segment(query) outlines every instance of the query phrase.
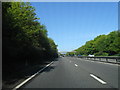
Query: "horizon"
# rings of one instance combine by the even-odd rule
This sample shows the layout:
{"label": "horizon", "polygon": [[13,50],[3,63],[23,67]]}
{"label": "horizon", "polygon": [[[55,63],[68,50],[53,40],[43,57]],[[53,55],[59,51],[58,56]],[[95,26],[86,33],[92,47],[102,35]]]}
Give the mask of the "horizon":
{"label": "horizon", "polygon": [[97,36],[105,34],[105,35],[108,34],[113,31],[118,30],[118,22],[117,24],[118,18],[118,3],[116,2],[36,2],[31,2],[31,4],[36,10],[35,12],[37,17],[41,19],[39,21],[42,25],[43,23],[46,27],[48,32],[48,36],[53,39],[58,46],[58,51],[61,52],[69,52],[74,50],[80,47],[86,43],[87,41],[92,40]]}

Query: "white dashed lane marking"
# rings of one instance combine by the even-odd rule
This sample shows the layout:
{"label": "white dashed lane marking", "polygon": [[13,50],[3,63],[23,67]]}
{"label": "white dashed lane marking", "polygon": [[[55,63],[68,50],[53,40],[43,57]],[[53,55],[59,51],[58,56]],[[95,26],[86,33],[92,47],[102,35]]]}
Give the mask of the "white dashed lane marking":
{"label": "white dashed lane marking", "polygon": [[75,64],[76,67],[79,65]]}
{"label": "white dashed lane marking", "polygon": [[89,75],[98,81],[103,84],[107,84],[107,83],[96,76],[92,74]]}

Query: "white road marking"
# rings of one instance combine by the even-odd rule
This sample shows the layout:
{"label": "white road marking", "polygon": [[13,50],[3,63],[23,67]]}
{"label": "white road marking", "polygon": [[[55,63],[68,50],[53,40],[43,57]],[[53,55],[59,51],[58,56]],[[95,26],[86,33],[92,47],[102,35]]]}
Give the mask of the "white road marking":
{"label": "white road marking", "polygon": [[51,65],[53,62],[53,60],[51,63],[47,65],[43,68],[33,75],[31,76],[20,84],[18,85],[13,89],[11,90],[16,90],[26,83],[27,82],[38,74],[42,71],[47,67]]}
{"label": "white road marking", "polygon": [[79,65],[75,64],[76,67]]}
{"label": "white road marking", "polygon": [[70,62],[71,64],[71,61]]}
{"label": "white road marking", "polygon": [[89,75],[98,81],[103,84],[108,84],[106,82],[100,79],[94,75],[92,74]]}
{"label": "white road marking", "polygon": [[45,66],[47,66],[51,65],[49,64],[47,65]]}
{"label": "white road marking", "polygon": [[111,65],[119,66],[119,64],[115,64],[103,62],[97,61],[85,60],[83,60],[79,58],[78,60],[84,61],[88,61],[91,62],[104,64]]}
{"label": "white road marking", "polygon": [[[94,61],[95,63],[99,63],[103,64],[112,65],[118,66],[118,64],[107,63],[105,62]],[[93,62],[92,60],[91,62]]]}
{"label": "white road marking", "polygon": [[99,63],[111,65],[114,65],[118,66],[118,64],[107,63],[103,62],[96,62]]}

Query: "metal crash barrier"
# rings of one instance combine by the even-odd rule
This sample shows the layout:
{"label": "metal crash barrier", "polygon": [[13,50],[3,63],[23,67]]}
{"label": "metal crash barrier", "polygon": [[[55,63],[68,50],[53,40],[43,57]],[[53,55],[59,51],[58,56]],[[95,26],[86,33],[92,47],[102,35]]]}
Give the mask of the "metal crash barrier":
{"label": "metal crash barrier", "polygon": [[97,61],[111,63],[120,64],[120,57],[118,56],[92,56],[94,57],[86,56],[78,56],[76,57],[81,58],[89,60]]}

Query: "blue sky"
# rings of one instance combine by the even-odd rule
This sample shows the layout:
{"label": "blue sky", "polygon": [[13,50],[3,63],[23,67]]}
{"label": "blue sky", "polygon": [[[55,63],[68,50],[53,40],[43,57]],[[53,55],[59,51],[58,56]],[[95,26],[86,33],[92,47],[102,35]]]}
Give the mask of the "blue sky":
{"label": "blue sky", "polygon": [[71,51],[76,49],[85,44],[85,42],[93,39],[97,36],[103,34],[107,34],[110,32],[118,29],[118,3],[116,2],[31,2],[31,4],[34,8],[35,6],[37,17],[41,18],[39,19],[40,23],[46,25],[46,27],[48,31],[48,36],[52,38],[58,46],[58,50],[61,51]]}

